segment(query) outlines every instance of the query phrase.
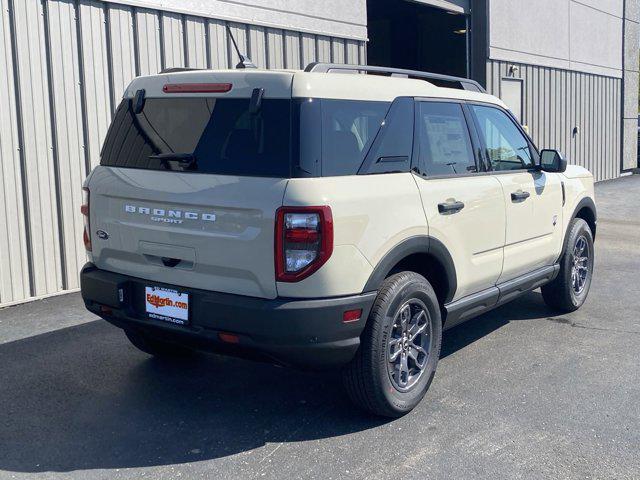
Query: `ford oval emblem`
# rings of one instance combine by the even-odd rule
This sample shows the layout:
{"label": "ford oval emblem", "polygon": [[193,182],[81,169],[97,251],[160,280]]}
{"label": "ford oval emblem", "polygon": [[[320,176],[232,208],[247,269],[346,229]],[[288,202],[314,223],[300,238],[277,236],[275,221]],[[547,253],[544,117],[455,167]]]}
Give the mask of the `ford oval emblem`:
{"label": "ford oval emblem", "polygon": [[96,233],[99,238],[105,240],[109,238],[109,234],[106,231],[102,230],[97,230]]}

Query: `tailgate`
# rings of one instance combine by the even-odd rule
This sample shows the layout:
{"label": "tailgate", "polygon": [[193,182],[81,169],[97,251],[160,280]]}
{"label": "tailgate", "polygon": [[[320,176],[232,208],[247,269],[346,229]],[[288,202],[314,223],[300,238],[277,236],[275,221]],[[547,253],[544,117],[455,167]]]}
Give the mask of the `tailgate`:
{"label": "tailgate", "polygon": [[281,206],[287,179],[251,177],[98,167],[90,178],[91,202],[91,226],[94,262],[98,268],[159,282],[200,289],[266,298],[277,297],[274,269],[274,219],[276,209]]}

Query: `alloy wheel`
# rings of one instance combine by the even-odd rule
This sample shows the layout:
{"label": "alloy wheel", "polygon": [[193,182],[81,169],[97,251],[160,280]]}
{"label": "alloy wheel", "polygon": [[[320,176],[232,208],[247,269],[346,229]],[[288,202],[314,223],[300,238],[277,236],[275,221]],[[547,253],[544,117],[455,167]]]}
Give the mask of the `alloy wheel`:
{"label": "alloy wheel", "polygon": [[586,237],[583,235],[578,238],[574,247],[572,258],[572,262],[571,279],[573,291],[575,295],[579,295],[584,292],[590,272],[589,273],[590,261],[590,255],[589,246]]}
{"label": "alloy wheel", "polygon": [[390,379],[396,389],[403,392],[410,390],[420,379],[426,368],[432,349],[432,320],[424,303],[418,299],[414,298],[409,300],[401,306],[394,318],[391,334],[388,341],[388,355],[387,368]]}

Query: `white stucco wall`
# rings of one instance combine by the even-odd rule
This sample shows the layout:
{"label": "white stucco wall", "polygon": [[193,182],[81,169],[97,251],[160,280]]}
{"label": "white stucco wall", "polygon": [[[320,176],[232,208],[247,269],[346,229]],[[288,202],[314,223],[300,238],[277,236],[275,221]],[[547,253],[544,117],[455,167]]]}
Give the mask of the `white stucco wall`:
{"label": "white stucco wall", "polygon": [[623,0],[489,0],[489,55],[492,60],[510,61],[590,73],[620,78],[622,74]]}
{"label": "white stucco wall", "polygon": [[171,0],[105,0],[114,3],[125,4],[219,19],[227,20],[325,35],[362,40],[367,39],[367,29],[366,0]]}

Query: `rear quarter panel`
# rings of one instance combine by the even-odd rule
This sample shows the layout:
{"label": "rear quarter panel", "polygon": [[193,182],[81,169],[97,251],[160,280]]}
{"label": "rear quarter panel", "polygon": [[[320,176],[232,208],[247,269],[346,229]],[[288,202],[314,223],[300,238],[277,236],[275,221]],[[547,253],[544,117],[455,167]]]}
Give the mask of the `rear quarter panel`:
{"label": "rear quarter panel", "polygon": [[307,279],[294,283],[277,282],[278,295],[282,297],[303,297],[310,298],[348,295],[361,293],[374,268],[386,253],[399,243],[409,237],[428,234],[428,229],[418,190],[410,172],[393,174],[295,179],[289,180],[283,202],[284,206],[318,206],[327,205],[331,207],[334,224],[334,251],[328,262]]}

